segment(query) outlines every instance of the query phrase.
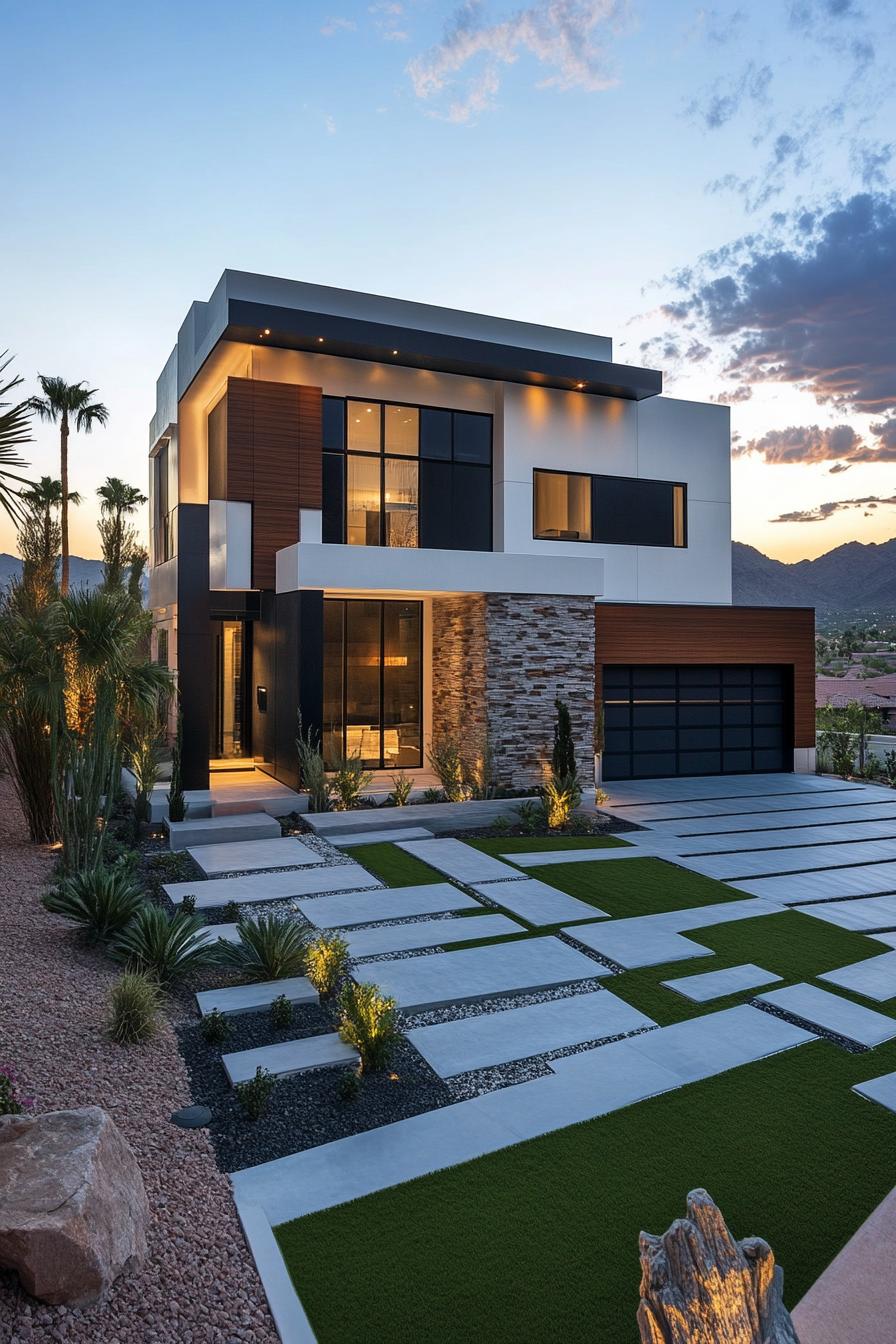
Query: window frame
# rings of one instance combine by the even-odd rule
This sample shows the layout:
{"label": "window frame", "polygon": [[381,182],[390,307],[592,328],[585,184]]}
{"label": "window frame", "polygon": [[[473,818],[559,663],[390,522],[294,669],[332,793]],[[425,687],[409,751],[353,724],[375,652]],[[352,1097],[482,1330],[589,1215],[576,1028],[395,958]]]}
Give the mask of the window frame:
{"label": "window frame", "polygon": [[[577,544],[614,546],[619,545],[630,545],[653,549],[689,549],[688,482],[658,478],[620,476],[609,473],[593,473],[544,467],[532,467],[532,535],[534,540],[550,544]],[[682,492],[682,506],[683,540],[679,545],[675,541],[650,543],[640,542],[617,542],[603,541],[597,534],[597,514],[594,505],[594,494],[597,482],[604,479],[608,480],[667,485],[672,489],[673,529],[674,537],[674,491],[679,488]],[[546,474],[583,477],[589,480],[591,493],[591,539],[547,537],[536,531],[536,491],[535,478],[537,474]]]}
{"label": "window frame", "polygon": [[[390,399],[385,400],[353,394],[337,395],[324,393],[324,400],[341,403],[343,416],[342,448],[333,448],[324,443],[322,453],[342,458],[346,464],[343,473],[342,528],[343,544],[348,545],[348,459],[353,456],[379,460],[380,466],[379,546],[390,549],[386,540],[387,532],[385,502],[386,480],[386,460],[417,464],[417,547],[396,549],[421,549],[420,540],[423,532],[422,511],[421,462],[440,462],[450,467],[469,467],[488,473],[488,496],[493,501],[494,416],[491,412],[477,411]],[[480,417],[488,422],[489,436],[489,462],[476,462],[455,458],[455,418],[457,414]],[[349,447],[349,409],[352,402],[364,405],[378,405],[380,410],[380,446],[378,451],[353,449]],[[417,411],[417,453],[413,454],[388,452],[386,448],[386,407],[402,408]],[[451,453],[449,457],[431,457],[421,453],[422,415],[425,411],[445,412],[451,416]],[[490,517],[489,549],[493,549],[493,522]]]}

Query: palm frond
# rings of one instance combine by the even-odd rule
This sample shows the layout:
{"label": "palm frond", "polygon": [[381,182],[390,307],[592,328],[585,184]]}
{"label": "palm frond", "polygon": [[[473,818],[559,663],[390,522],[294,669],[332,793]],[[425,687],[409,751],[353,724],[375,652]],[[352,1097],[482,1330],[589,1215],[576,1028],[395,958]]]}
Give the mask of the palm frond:
{"label": "palm frond", "polygon": [[[18,497],[20,492],[10,483],[26,487],[31,483],[12,468],[27,468],[27,462],[20,456],[19,448],[32,441],[30,420],[32,409],[28,399],[13,403],[9,401],[9,394],[22,384],[23,379],[19,374],[4,380],[0,379],[0,505],[15,522],[21,517],[21,508]],[[6,351],[0,357],[0,376],[10,363],[12,358]]]}

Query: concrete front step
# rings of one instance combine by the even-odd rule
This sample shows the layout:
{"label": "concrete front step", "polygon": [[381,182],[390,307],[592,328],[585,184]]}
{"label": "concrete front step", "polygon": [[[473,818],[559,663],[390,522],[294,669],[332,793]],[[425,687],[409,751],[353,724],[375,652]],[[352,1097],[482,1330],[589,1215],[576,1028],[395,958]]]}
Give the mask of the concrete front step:
{"label": "concrete front step", "polygon": [[188,818],[184,821],[168,823],[170,850],[176,851],[208,845],[279,838],[282,834],[279,821],[263,812],[254,812],[235,816],[219,816]]}
{"label": "concrete front step", "polygon": [[414,804],[401,808],[381,807],[348,812],[307,813],[304,818],[310,828],[330,840],[340,833],[347,834],[368,829],[389,829],[420,825],[437,834],[456,830],[485,828],[501,817],[513,822],[517,817],[517,810],[523,799],[490,799],[458,803]]}
{"label": "concrete front step", "polygon": [[202,1017],[216,1010],[225,1015],[262,1011],[268,1008],[274,1000],[283,994],[291,1004],[319,1003],[319,995],[306,977],[292,977],[272,981],[227,987],[205,991],[196,994],[197,1004]]}
{"label": "concrete front step", "polygon": [[253,1079],[259,1066],[278,1078],[314,1069],[341,1065],[345,1067],[357,1066],[359,1057],[356,1051],[342,1041],[337,1033],[328,1033],[222,1055],[222,1062],[232,1086]]}
{"label": "concrete front step", "polygon": [[433,832],[427,828],[410,826],[392,829],[386,827],[366,831],[362,830],[344,834],[337,833],[328,838],[336,848],[344,849],[362,845],[384,842],[396,843],[400,841],[433,838]]}

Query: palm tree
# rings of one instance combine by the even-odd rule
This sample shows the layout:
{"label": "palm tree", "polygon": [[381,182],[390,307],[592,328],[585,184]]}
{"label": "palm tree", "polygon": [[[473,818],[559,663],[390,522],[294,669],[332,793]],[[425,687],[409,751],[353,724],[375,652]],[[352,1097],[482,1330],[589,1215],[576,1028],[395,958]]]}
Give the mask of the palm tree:
{"label": "palm tree", "polygon": [[147,497],[136,488],[117,478],[107,477],[103,485],[96,491],[101,500],[101,518],[99,527],[104,563],[104,583],[106,587],[118,587],[123,583],[125,566],[130,564],[139,552],[136,530],[125,522],[126,517],[135,513],[139,507],[147,503]]}
{"label": "palm tree", "polygon": [[[51,578],[55,571],[55,560],[58,555],[59,536],[55,516],[62,503],[62,483],[48,476],[42,476],[38,482],[28,486],[19,492],[21,503],[25,505],[40,537],[40,560],[51,569]],[[75,492],[69,492],[68,499],[71,504],[78,505],[82,498]]]}
{"label": "palm tree", "polygon": [[[11,469],[28,466],[16,450],[25,444],[31,442],[30,417],[32,408],[29,400],[13,403],[7,401],[8,394],[22,383],[21,375],[4,379],[0,378],[0,505],[14,521],[19,513],[17,497],[19,493],[10,482],[27,486],[27,481]],[[0,357],[0,376],[8,366],[12,358],[5,350]]]}
{"label": "palm tree", "polygon": [[96,389],[88,389],[84,382],[68,384],[62,378],[37,375],[44,395],[30,399],[28,405],[43,421],[60,424],[61,529],[61,547],[62,563],[60,589],[63,596],[67,593],[69,584],[68,485],[68,440],[72,421],[76,431],[91,432],[94,424],[105,425],[109,412],[103,404],[94,400]]}

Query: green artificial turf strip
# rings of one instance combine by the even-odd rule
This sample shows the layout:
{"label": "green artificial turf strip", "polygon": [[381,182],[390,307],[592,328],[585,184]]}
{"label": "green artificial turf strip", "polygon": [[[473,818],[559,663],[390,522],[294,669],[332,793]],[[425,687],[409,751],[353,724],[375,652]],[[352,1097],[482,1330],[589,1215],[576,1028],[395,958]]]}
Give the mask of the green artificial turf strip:
{"label": "green artificial turf strip", "polygon": [[387,885],[393,887],[428,884],[447,881],[445,877],[427,864],[389,842],[382,842],[352,847],[351,856]]}
{"label": "green artificial turf strip", "polygon": [[852,1084],[896,1068],[896,1043],[865,1054],[849,1054],[828,1042],[813,1043],[478,1160],[277,1228],[277,1237],[321,1344],[376,1340],[399,1344],[426,1339],[442,1344],[476,1341],[587,1341],[591,1344],[635,1344],[639,1276],[638,1233],[643,1228],[658,1234],[683,1213],[688,1190],[707,1187],[737,1237],[760,1235],[770,1242],[784,1271],[785,1297],[791,1308],[896,1181],[896,1116],[849,1091]]}
{"label": "green artificial turf strip", "polygon": [[613,859],[544,866],[528,870],[525,875],[537,878],[605,911],[614,918],[645,915],[743,899],[744,895],[725,884],[652,857],[618,860]]}
{"label": "green artificial turf strip", "polygon": [[[663,1025],[726,1008],[782,986],[778,981],[703,1004],[693,1003],[677,992],[664,987],[661,982],[751,962],[782,977],[783,984],[812,980],[818,974],[879,954],[881,946],[862,934],[846,931],[790,908],[780,913],[689,931],[686,935],[717,954],[622,973],[605,983],[611,990]],[[820,981],[819,986],[884,1012],[890,1011],[886,1005],[874,1004]]]}

